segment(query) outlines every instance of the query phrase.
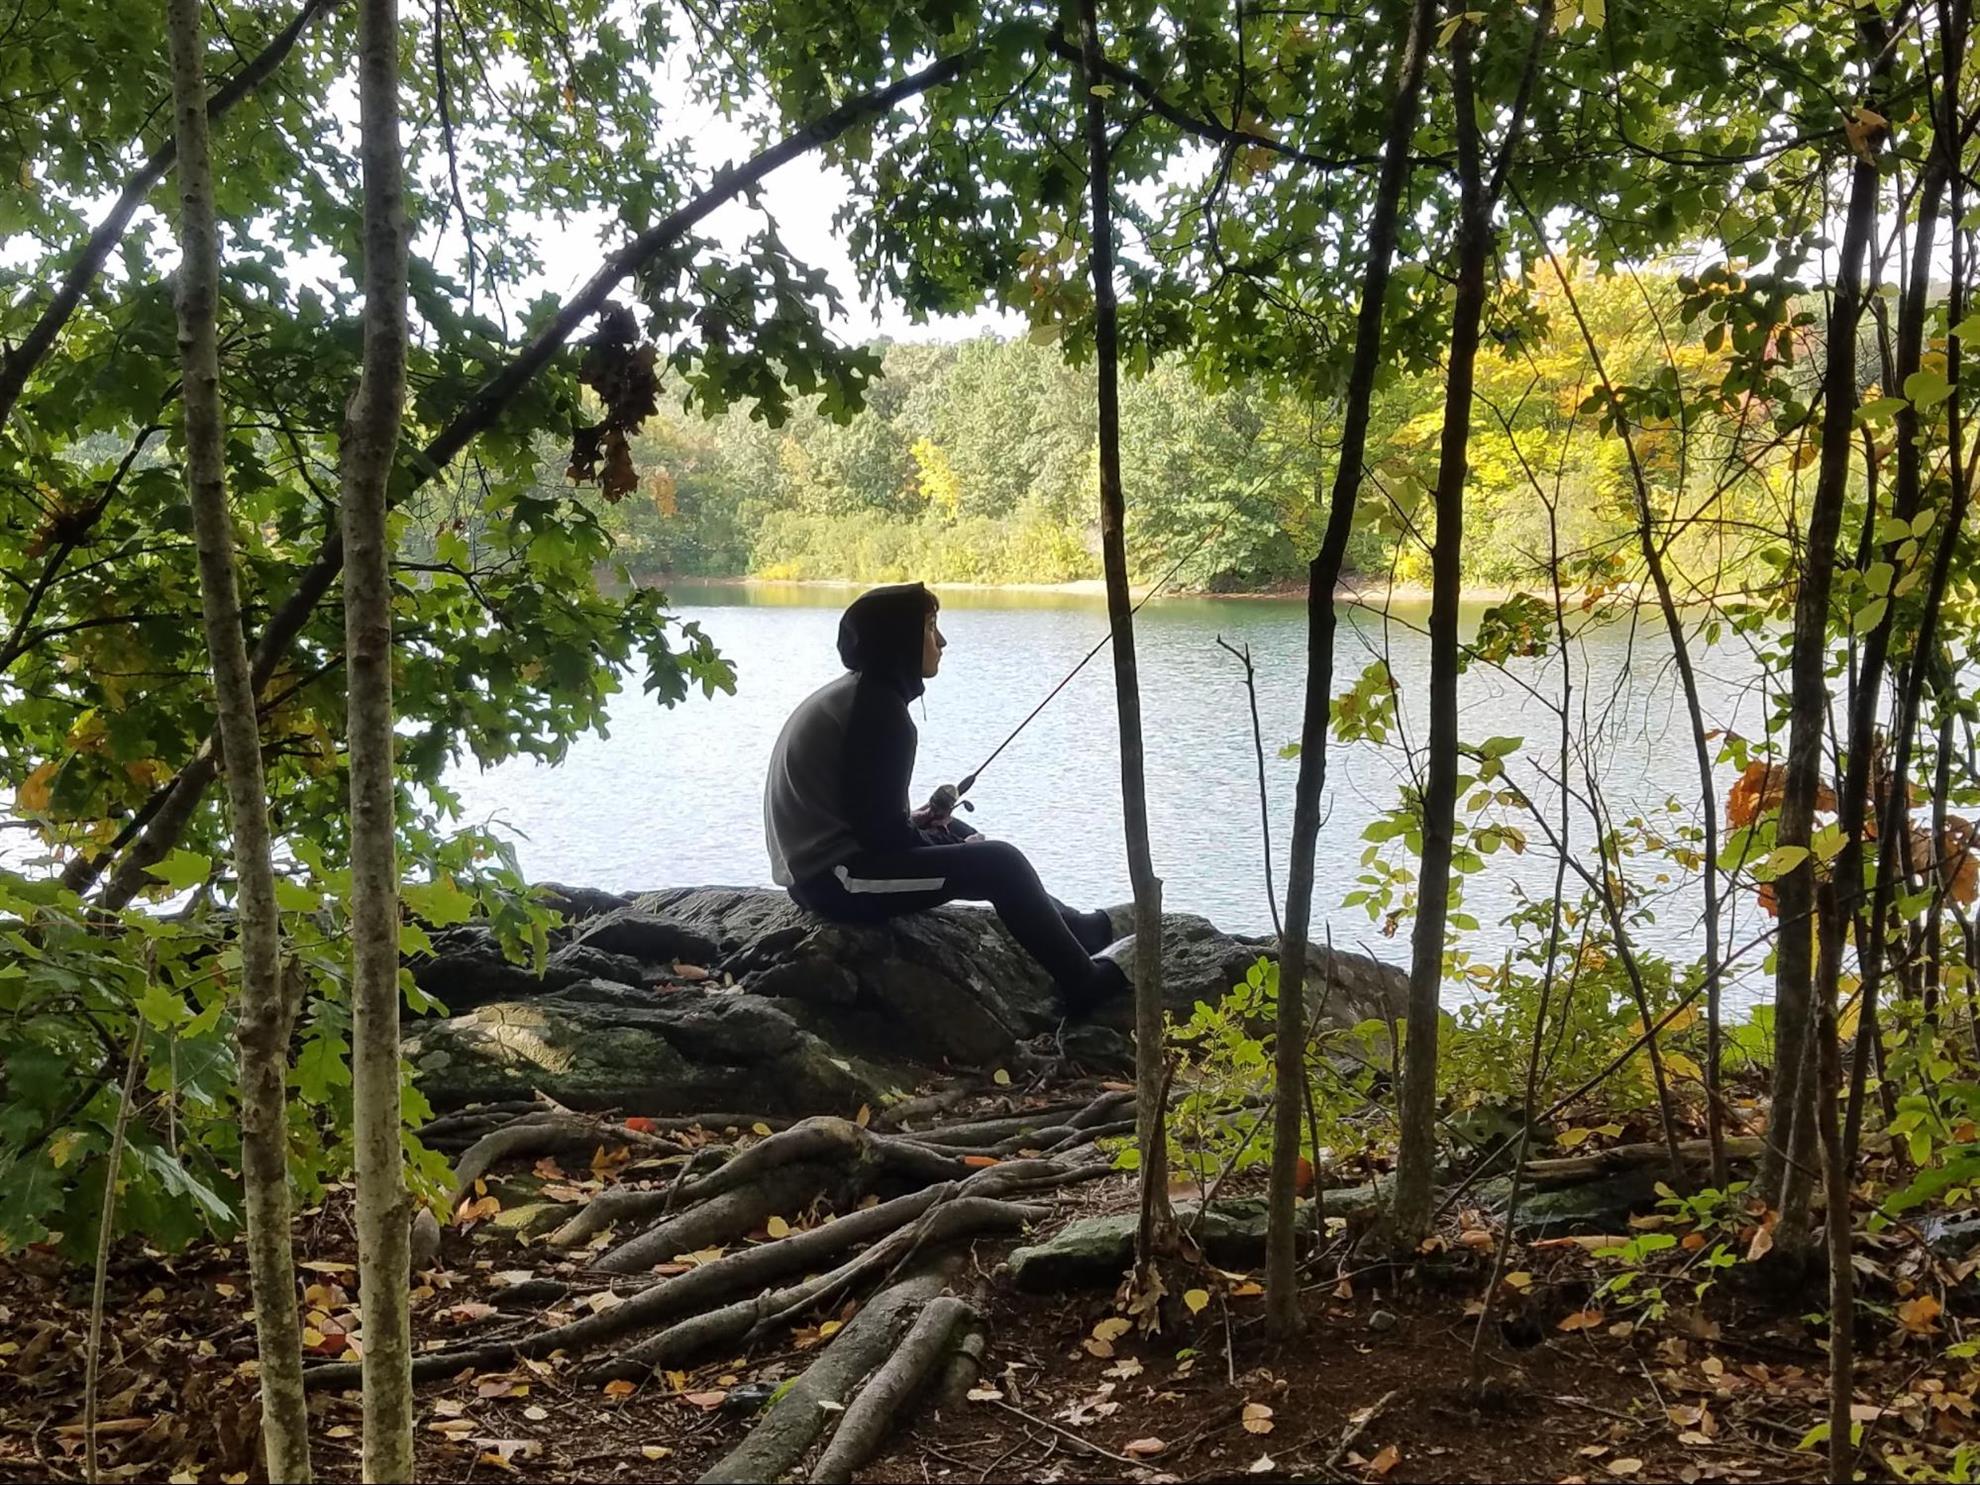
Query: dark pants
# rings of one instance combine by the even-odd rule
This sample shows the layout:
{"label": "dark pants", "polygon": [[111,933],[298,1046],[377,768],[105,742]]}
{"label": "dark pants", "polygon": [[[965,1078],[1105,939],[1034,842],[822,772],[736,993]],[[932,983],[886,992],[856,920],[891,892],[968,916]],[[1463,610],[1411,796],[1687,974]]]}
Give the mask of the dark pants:
{"label": "dark pants", "polygon": [[1006,842],[964,838],[960,843],[930,844],[894,852],[862,853],[835,870],[792,887],[791,896],[801,907],[841,921],[874,922],[960,900],[989,902],[1018,941],[1052,976],[1070,1008],[1081,1009],[1109,996],[1125,984],[1119,968],[1091,957],[1110,942],[1111,928],[1104,912],[1076,913],[1050,896],[1024,853]]}

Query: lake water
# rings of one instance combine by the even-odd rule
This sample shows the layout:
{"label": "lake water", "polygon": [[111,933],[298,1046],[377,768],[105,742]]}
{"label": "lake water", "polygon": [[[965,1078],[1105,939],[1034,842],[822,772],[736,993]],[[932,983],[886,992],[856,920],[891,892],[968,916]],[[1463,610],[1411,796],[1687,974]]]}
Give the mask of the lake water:
{"label": "lake water", "polygon": [[[609,735],[582,739],[556,768],[524,760],[453,776],[472,822],[490,821],[514,833],[528,875],[630,891],[672,885],[769,883],[761,823],[761,775],[782,721],[808,692],[836,676],[836,620],[851,590],[792,586],[672,588],[676,611],[700,623],[737,668],[737,693],[664,709],[631,688],[612,708]],[[1249,645],[1257,667],[1278,886],[1282,894],[1296,764],[1276,757],[1280,745],[1297,737],[1305,644],[1302,601],[1176,598],[1152,601],[1136,619],[1155,859],[1169,909],[1202,913],[1232,931],[1269,932],[1252,737],[1241,668],[1216,641]],[[1128,895],[1111,663],[1103,651],[980,779],[972,824],[1024,847],[1055,894],[1079,906],[1123,901]],[[1103,600],[1062,593],[945,591],[946,661],[915,712],[921,733],[914,798],[972,770],[1107,630]],[[1655,617],[1591,631],[1575,649],[1576,725],[1597,740],[1596,774],[1614,819],[1685,802],[1673,825],[1696,817],[1696,776],[1681,699]],[[1362,909],[1339,907],[1361,869],[1363,827],[1395,802],[1406,764],[1393,739],[1389,746],[1337,745],[1332,749],[1314,909],[1315,935],[1406,963],[1407,930],[1387,939]],[[1518,662],[1512,676],[1479,665],[1461,679],[1463,738],[1526,737],[1516,777],[1537,799],[1557,798],[1534,770],[1552,764],[1558,720],[1522,683],[1558,696],[1559,660]],[[1421,605],[1380,614],[1343,606],[1336,667],[1338,693],[1384,648],[1403,692],[1405,730],[1421,744],[1428,662]],[[1544,898],[1552,889],[1554,860],[1537,832],[1527,856],[1498,853],[1466,889],[1481,952],[1493,953],[1510,938],[1499,922],[1523,890]],[[1752,657],[1719,650],[1702,660],[1706,708],[1714,725],[1757,731],[1763,713]],[[1674,951],[1698,935],[1696,885],[1679,883],[1645,940]],[[1758,925],[1734,921],[1729,942],[1752,936]],[[1591,861],[1589,825],[1580,821],[1575,839]]]}

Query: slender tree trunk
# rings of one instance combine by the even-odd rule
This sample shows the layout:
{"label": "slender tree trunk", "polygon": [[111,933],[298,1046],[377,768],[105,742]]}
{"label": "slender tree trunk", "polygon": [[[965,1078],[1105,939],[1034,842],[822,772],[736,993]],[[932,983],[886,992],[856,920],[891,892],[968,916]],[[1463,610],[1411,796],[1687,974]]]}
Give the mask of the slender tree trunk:
{"label": "slender tree trunk", "polygon": [[[1850,1071],[1843,1141],[1845,1167],[1853,1167],[1859,1145],[1868,1066],[1878,1047],[1878,1013],[1890,903],[1899,873],[1909,814],[1907,779],[1916,727],[1917,695],[1900,683],[1891,729],[1888,789],[1874,802],[1872,769],[1887,660],[1899,606],[1886,581],[1887,608],[1864,643],[1859,685],[1851,710],[1848,753],[1837,811],[1843,840],[1833,875],[1837,911],[1848,921],[1863,912],[1863,838],[1874,803],[1880,828],[1871,905],[1858,945],[1860,992],[1859,1027]],[[1960,118],[1956,97],[1943,99],[1918,196],[1916,232],[1900,311],[1895,360],[1896,391],[1922,364],[1935,235],[1949,168],[1958,155]],[[1917,409],[1908,402],[1897,414],[1897,470],[1892,499],[1892,516],[1907,523],[1919,513],[1923,486],[1922,431]],[[1894,572],[1898,541],[1871,549]],[[1823,986],[1816,993],[1834,995],[1833,987]],[[1931,653],[1929,645],[1916,651],[1921,658]]]}
{"label": "slender tree trunk", "polygon": [[1164,1078],[1161,934],[1161,883],[1154,873],[1147,817],[1140,696],[1124,538],[1124,498],[1120,468],[1118,381],[1118,311],[1115,291],[1110,166],[1104,100],[1087,81],[1100,76],[1102,59],[1095,0],[1081,0],[1080,21],[1091,219],[1091,268],[1094,286],[1102,547],[1111,627],[1119,723],[1124,817],[1129,867],[1135,902],[1135,1009],[1138,1125],[1144,1217],[1139,1250],[1144,1258],[1173,1244],[1173,1222],[1166,1186],[1166,1147],[1161,1105]]}
{"label": "slender tree trunk", "polygon": [[1460,191],[1456,296],[1451,330],[1438,476],[1433,494],[1436,524],[1432,555],[1428,757],[1422,803],[1422,846],[1417,915],[1413,928],[1394,1221],[1397,1240],[1412,1247],[1428,1230],[1433,1214],[1436,1159],[1436,1093],[1440,1007],[1450,886],[1458,764],[1458,643],[1463,509],[1475,372],[1493,233],[1471,80],[1472,27],[1468,23],[1452,55],[1453,99]]}
{"label": "slender tree trunk", "polygon": [[[1789,747],[1776,838],[1777,846],[1810,847],[1816,793],[1821,780],[1828,691],[1829,609],[1857,398],[1856,364],[1857,328],[1863,305],[1864,262],[1877,208],[1879,175],[1874,163],[1859,159],[1851,173],[1850,196],[1827,329],[1822,435],[1817,480],[1797,582],[1791,663]],[[1780,1242],[1791,1250],[1804,1243],[1809,1183],[1804,1155],[1815,1144],[1802,1113],[1814,1111],[1809,1079],[1819,1075],[1819,1060],[1810,1047],[1815,893],[1814,860],[1810,854],[1774,884],[1781,932],[1776,949],[1776,1046],[1772,1110],[1758,1191],[1781,1209]],[[1864,23],[1865,42],[1884,67],[1881,22],[1873,17]]]}
{"label": "slender tree trunk", "polygon": [[388,484],[401,427],[407,343],[407,254],[399,128],[397,0],[360,0],[358,42],[358,84],[364,196],[362,370],[347,415],[341,454],[351,823],[353,979],[353,1063],[360,1283],[363,1307],[363,1473],[368,1481],[410,1480],[413,1474],[411,1364],[408,1303],[411,1209],[401,1150],[398,917],[391,663],[392,656]]}
{"label": "slender tree trunk", "polygon": [[1286,1097],[1287,1088],[1303,1088],[1306,1007],[1304,998],[1317,844],[1326,771],[1336,620],[1334,599],[1363,478],[1363,466],[1402,200],[1408,177],[1434,9],[1433,0],[1416,0],[1397,65],[1377,189],[1370,218],[1355,343],[1342,413],[1341,434],[1326,531],[1308,572],[1308,650],[1288,885],[1279,951],[1280,981],[1275,1077],[1280,1096],[1275,1108],[1274,1151],[1270,1177],[1266,1299],[1268,1324],[1276,1335],[1289,1335],[1299,1324],[1295,1229],[1298,1144],[1297,1107]]}
{"label": "slender tree trunk", "polygon": [[[1830,1469],[1832,1479],[1847,1482],[1853,1478],[1855,1451],[1852,1434],[1854,1300],[1851,1255],[1852,1223],[1849,1174],[1839,1122],[1842,1083],[1836,999],[1832,989],[1816,997],[1815,1026],[1818,1072],[1813,1111],[1823,1162],[1829,1291]],[[1820,921],[1819,975],[1825,988],[1835,986],[1844,940],[1840,914],[1825,913]]]}
{"label": "slender tree trunk", "polygon": [[286,1072],[293,1008],[284,982],[257,708],[238,600],[231,515],[228,509],[218,355],[219,268],[198,0],[167,0],[167,24],[174,89],[182,258],[176,279],[188,484],[195,528],[206,644],[214,676],[217,725],[225,754],[237,890],[235,908],[241,964],[238,1040],[242,1161],[250,1280],[256,1319],[265,1462],[274,1480],[308,1480],[311,1466],[301,1369],[301,1339],[291,1247],[287,1151]]}

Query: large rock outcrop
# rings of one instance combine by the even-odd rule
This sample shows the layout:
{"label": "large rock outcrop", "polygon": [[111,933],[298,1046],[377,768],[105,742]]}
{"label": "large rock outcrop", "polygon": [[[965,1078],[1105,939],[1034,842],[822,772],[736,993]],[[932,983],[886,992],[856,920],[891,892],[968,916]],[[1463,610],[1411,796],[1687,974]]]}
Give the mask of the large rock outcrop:
{"label": "large rock outcrop", "polygon": [[[849,1112],[955,1068],[1023,1067],[1031,1040],[1058,1031],[1055,1046],[1097,1067],[1128,1065],[1129,1007],[1121,1003],[1095,1022],[1063,1029],[1049,980],[986,909],[950,907],[873,927],[834,924],[799,911],[782,893],[752,889],[675,889],[625,898],[589,889],[547,888],[567,919],[541,978],[504,960],[483,931],[467,929],[436,936],[436,955],[413,966],[417,982],[451,1014],[411,1025],[406,1043],[428,1097],[441,1106],[546,1093],[572,1106],[656,1114],[734,1109],[774,1113]],[[1270,943],[1222,933],[1202,917],[1173,913],[1164,919],[1165,998],[1177,1013],[1223,996]],[[1327,1023],[1345,1026],[1400,1016],[1406,991],[1403,973],[1364,956],[1315,948],[1307,996]]]}

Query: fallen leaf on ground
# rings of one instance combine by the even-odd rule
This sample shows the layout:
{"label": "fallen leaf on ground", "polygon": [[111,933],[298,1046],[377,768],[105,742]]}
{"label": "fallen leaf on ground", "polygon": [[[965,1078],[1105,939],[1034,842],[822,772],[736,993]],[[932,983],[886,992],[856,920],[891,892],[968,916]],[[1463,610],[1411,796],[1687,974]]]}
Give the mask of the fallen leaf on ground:
{"label": "fallen leaf on ground", "polygon": [[1933,1295],[1923,1294],[1897,1304],[1896,1315],[1907,1331],[1917,1335],[1930,1334],[1934,1328],[1933,1322],[1943,1310],[1941,1304]]}
{"label": "fallen leaf on ground", "polygon": [[789,1235],[790,1229],[788,1222],[782,1217],[772,1215],[766,1223],[766,1231],[771,1239],[780,1239]]}
{"label": "fallen leaf on ground", "polygon": [[1099,1322],[1094,1326],[1090,1335],[1082,1344],[1086,1351],[1097,1358],[1110,1359],[1114,1354],[1113,1342],[1126,1334],[1131,1327],[1128,1320],[1117,1317],[1110,1317]]}
{"label": "fallen leaf on ground", "polygon": [[1140,1458],[1151,1457],[1162,1452],[1167,1446],[1165,1441],[1156,1437],[1148,1437],[1130,1441],[1122,1446],[1122,1452],[1130,1456]]}
{"label": "fallen leaf on ground", "polygon": [[1383,1447],[1368,1464],[1369,1471],[1378,1477],[1386,1477],[1400,1461],[1400,1450],[1394,1443]]}
{"label": "fallen leaf on ground", "polygon": [[1262,1455],[1247,1468],[1247,1474],[1260,1474],[1274,1472],[1277,1468],[1276,1461],[1268,1455]]}
{"label": "fallen leaf on ground", "polygon": [[1601,1325],[1605,1317],[1600,1309],[1587,1309],[1564,1316],[1557,1324],[1557,1329],[1563,1332],[1573,1332],[1592,1328]]}
{"label": "fallen leaf on ground", "polygon": [[1632,1457],[1621,1457],[1609,1461],[1606,1466],[1609,1473],[1616,1476],[1631,1476],[1640,1472],[1643,1467],[1643,1460]]}
{"label": "fallen leaf on ground", "polygon": [[604,1396],[615,1398],[630,1396],[636,1389],[635,1384],[627,1379],[616,1379],[606,1383],[603,1389]]}
{"label": "fallen leaf on ground", "polygon": [[1271,1432],[1274,1426],[1273,1419],[1273,1410],[1269,1405],[1253,1402],[1246,1402],[1242,1412],[1242,1424],[1245,1430],[1251,1433],[1261,1435]]}
{"label": "fallen leaf on ground", "polygon": [[720,1406],[726,1399],[728,1394],[725,1388],[707,1391],[682,1394],[684,1401],[703,1410],[711,1410]]}
{"label": "fallen leaf on ground", "polygon": [[1200,1288],[1186,1290],[1183,1296],[1184,1303],[1192,1314],[1200,1313],[1209,1304],[1210,1296],[1207,1290]]}
{"label": "fallen leaf on ground", "polygon": [[980,1386],[969,1389],[966,1396],[969,1401],[980,1402],[1001,1401],[1004,1394],[996,1387]]}

